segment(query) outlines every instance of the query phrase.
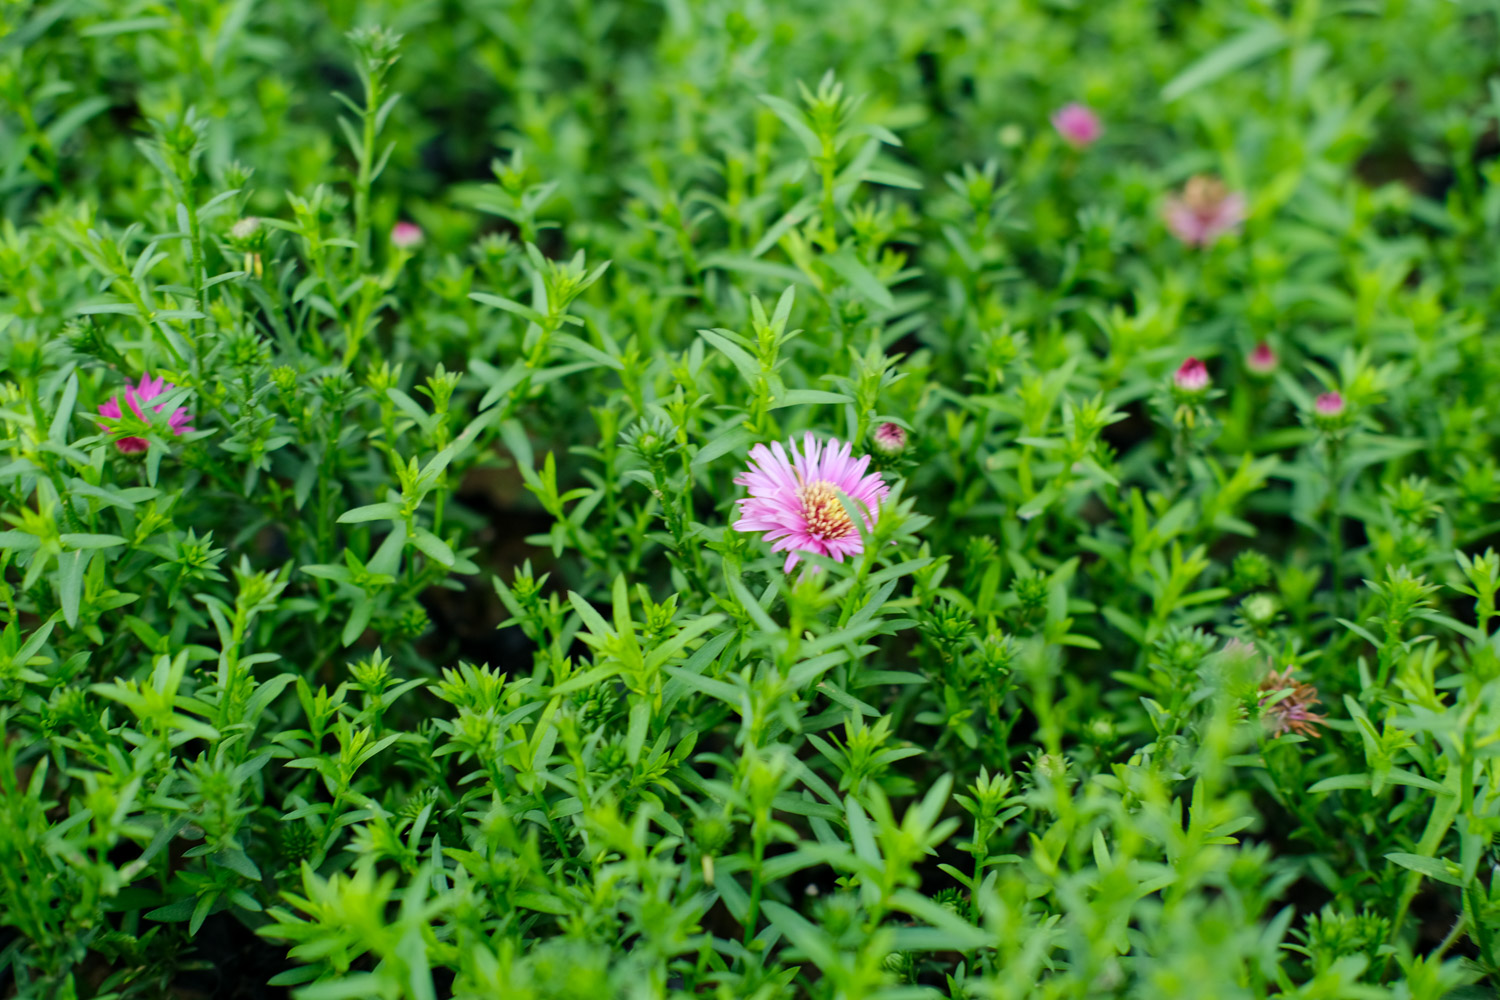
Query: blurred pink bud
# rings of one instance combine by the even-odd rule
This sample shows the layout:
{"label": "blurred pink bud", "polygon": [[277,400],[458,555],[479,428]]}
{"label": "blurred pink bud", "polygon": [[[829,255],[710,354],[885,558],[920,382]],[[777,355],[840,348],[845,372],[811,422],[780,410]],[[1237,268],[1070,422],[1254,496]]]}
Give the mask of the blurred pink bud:
{"label": "blurred pink bud", "polygon": [[1320,394],[1315,401],[1315,411],[1319,416],[1328,417],[1340,417],[1345,412],[1346,402],[1340,393],[1336,391]]}
{"label": "blurred pink bud", "polygon": [[1080,103],[1075,102],[1068,104],[1052,115],[1052,123],[1064,140],[1075,148],[1082,149],[1092,144],[1101,136],[1103,129],[1098,115],[1090,108]]}
{"label": "blurred pink bud", "polygon": [[1210,380],[1208,372],[1204,363],[1195,357],[1189,357],[1182,364],[1173,376],[1173,382],[1176,389],[1188,394],[1196,394],[1204,392],[1208,388]]}
{"label": "blurred pink bud", "polygon": [[423,230],[416,224],[406,221],[402,221],[395,224],[391,232],[391,242],[398,249],[410,249],[420,244],[424,238]]}
{"label": "blurred pink bud", "polygon": [[1254,374],[1262,376],[1268,375],[1275,371],[1279,364],[1279,358],[1275,351],[1266,342],[1260,341],[1248,356],[1246,362],[1247,368]]}

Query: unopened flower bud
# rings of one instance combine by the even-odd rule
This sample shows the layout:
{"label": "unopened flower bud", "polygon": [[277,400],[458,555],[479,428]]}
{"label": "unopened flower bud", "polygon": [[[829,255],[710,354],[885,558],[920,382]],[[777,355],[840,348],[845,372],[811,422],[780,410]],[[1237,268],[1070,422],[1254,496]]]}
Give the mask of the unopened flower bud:
{"label": "unopened flower bud", "polygon": [[1351,415],[1345,398],[1337,390],[1320,394],[1315,400],[1313,410],[1314,423],[1320,429],[1326,431],[1342,430],[1349,425]]}
{"label": "unopened flower bud", "polygon": [[907,432],[895,423],[887,422],[881,424],[875,431],[873,437],[874,449],[884,457],[893,457],[900,454],[906,449],[908,442]]}
{"label": "unopened flower bud", "polygon": [[395,224],[391,232],[391,242],[397,249],[406,250],[412,249],[422,243],[424,239],[423,230],[416,224],[406,221],[402,221]]}
{"label": "unopened flower bud", "polygon": [[237,221],[230,230],[230,235],[233,239],[241,241],[249,241],[258,234],[261,228],[261,222],[258,217],[248,216]]}
{"label": "unopened flower bud", "polygon": [[1272,374],[1279,365],[1279,357],[1266,341],[1260,341],[1246,359],[1246,366],[1252,374],[1263,377]]}
{"label": "unopened flower bud", "polygon": [[1273,623],[1279,611],[1279,603],[1273,595],[1263,593],[1249,595],[1241,604],[1240,610],[1246,622],[1257,628],[1263,628]]}
{"label": "unopened flower bud", "polygon": [[1176,393],[1186,401],[1194,401],[1201,398],[1206,392],[1210,384],[1210,378],[1205,365],[1195,357],[1188,357],[1173,375],[1173,387]]}
{"label": "unopened flower bud", "polygon": [[1082,149],[1090,145],[1099,138],[1103,130],[1099,117],[1091,108],[1076,102],[1065,106],[1052,115],[1052,123],[1062,138],[1070,145],[1078,149]]}

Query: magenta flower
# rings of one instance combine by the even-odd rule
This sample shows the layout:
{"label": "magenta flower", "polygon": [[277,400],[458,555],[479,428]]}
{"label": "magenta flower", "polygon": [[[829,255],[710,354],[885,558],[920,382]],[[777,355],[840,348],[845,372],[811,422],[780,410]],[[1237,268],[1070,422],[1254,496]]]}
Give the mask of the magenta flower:
{"label": "magenta flower", "polygon": [[1248,356],[1246,360],[1247,367],[1251,373],[1260,376],[1266,376],[1274,372],[1279,364],[1279,358],[1276,352],[1266,342],[1260,341]]}
{"label": "magenta flower", "polygon": [[1054,113],[1051,120],[1056,130],[1067,143],[1077,149],[1082,149],[1090,145],[1099,138],[1103,130],[1099,116],[1090,108],[1080,103],[1074,102],[1068,104]]}
{"label": "magenta flower", "polygon": [[908,439],[907,432],[896,423],[886,422],[878,426],[873,435],[873,443],[875,450],[884,456],[891,457],[898,455],[905,450]]}
{"label": "magenta flower", "polygon": [[840,560],[863,552],[863,543],[858,530],[838,498],[840,491],[865,510],[866,527],[873,527],[879,513],[879,505],[890,492],[879,473],[867,472],[870,456],[852,457],[852,446],[832,439],[825,446],[809,433],[804,437],[800,453],[794,440],[785,449],[780,442],[752,447],[748,470],[735,478],[734,483],[747,487],[751,495],[739,501],[739,518],[732,527],[743,532],[763,532],[775,552],[789,552],[783,570],[789,573],[805,553]]}
{"label": "magenta flower", "polygon": [[[126,400],[133,413],[142,420],[149,420],[141,406],[175,388],[175,386],[161,378],[154,379],[143,373],[138,384],[133,386],[126,382]],[[184,408],[178,407],[168,418],[168,424],[174,435],[178,436],[196,430],[188,423],[192,418]],[[147,450],[149,443],[146,439],[132,436],[122,438],[115,443],[122,453],[137,453]],[[102,417],[118,420],[123,416],[118,394],[100,406],[99,412]],[[158,414],[164,410],[166,404],[158,404],[150,408]],[[109,430],[105,425],[99,424],[102,429]]]}
{"label": "magenta flower", "polygon": [[1174,235],[1189,246],[1207,247],[1222,236],[1238,229],[1246,214],[1246,201],[1243,194],[1228,191],[1220,180],[1206,176],[1195,176],[1188,181],[1181,196],[1168,197],[1164,210],[1165,222]]}
{"label": "magenta flower", "polygon": [[399,221],[393,227],[391,233],[391,242],[396,248],[404,250],[413,248],[420,244],[424,238],[423,230],[417,225],[408,221]]}
{"label": "magenta flower", "polygon": [[1173,379],[1174,387],[1182,393],[1193,395],[1200,394],[1208,388],[1210,380],[1208,372],[1204,363],[1195,357],[1189,356],[1174,374]]}

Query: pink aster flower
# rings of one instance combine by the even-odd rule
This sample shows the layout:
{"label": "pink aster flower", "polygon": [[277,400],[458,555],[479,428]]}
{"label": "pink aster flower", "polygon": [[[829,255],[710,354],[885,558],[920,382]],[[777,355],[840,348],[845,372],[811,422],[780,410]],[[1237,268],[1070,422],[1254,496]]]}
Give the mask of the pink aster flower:
{"label": "pink aster flower", "polygon": [[1173,375],[1173,386],[1184,394],[1199,394],[1205,391],[1209,386],[1210,378],[1204,363],[1195,357],[1189,356]]}
{"label": "pink aster flower", "polygon": [[743,532],[763,532],[775,552],[789,552],[783,569],[788,573],[806,553],[840,560],[863,552],[861,535],[837,496],[840,491],[853,501],[855,507],[864,506],[866,527],[874,527],[880,504],[890,492],[879,473],[867,472],[870,456],[852,457],[852,446],[833,439],[822,445],[810,432],[804,436],[800,453],[794,440],[785,449],[780,442],[752,447],[748,470],[735,478],[734,483],[747,487],[751,495],[739,501],[739,518],[732,527]]}
{"label": "pink aster flower", "polygon": [[1078,149],[1082,149],[1090,145],[1098,139],[1102,133],[1102,125],[1098,115],[1090,108],[1082,104],[1076,102],[1068,104],[1054,113],[1051,120],[1056,130],[1068,144]]}
{"label": "pink aster flower", "polygon": [[1200,175],[1189,179],[1181,195],[1168,198],[1164,211],[1165,222],[1174,235],[1189,246],[1207,247],[1227,233],[1237,230],[1246,216],[1246,199],[1242,193],[1228,191],[1224,184],[1216,178]]}
{"label": "pink aster flower", "polygon": [[905,449],[908,439],[907,432],[896,423],[886,422],[878,426],[873,435],[873,444],[875,449],[884,456],[891,457],[898,455]]}
{"label": "pink aster flower", "polygon": [[1267,342],[1260,341],[1248,356],[1246,360],[1246,365],[1250,372],[1258,376],[1267,376],[1274,372],[1279,364],[1279,357]]}
{"label": "pink aster flower", "polygon": [[423,230],[417,225],[408,221],[399,221],[393,227],[391,233],[391,242],[396,248],[404,250],[413,248],[421,243],[424,238]]}
{"label": "pink aster flower", "polygon": [[[159,377],[154,379],[143,373],[138,384],[133,386],[126,382],[126,400],[133,413],[142,420],[149,420],[141,406],[171,390],[176,386]],[[192,418],[184,408],[178,407],[168,418],[168,424],[174,435],[178,436],[196,430],[188,423]],[[115,443],[122,453],[137,453],[147,450],[149,443],[146,439],[137,437],[123,437]],[[123,416],[118,394],[99,407],[100,416],[116,420]],[[158,404],[150,408],[158,414],[164,410],[166,404]],[[100,424],[101,428],[108,430],[105,425]]]}

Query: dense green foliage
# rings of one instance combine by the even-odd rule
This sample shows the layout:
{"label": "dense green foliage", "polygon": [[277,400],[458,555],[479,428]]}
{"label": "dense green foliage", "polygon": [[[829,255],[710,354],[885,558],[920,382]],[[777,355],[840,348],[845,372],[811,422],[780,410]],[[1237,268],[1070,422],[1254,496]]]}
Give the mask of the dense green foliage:
{"label": "dense green foliage", "polygon": [[[191,996],[623,998],[1493,997],[1500,980],[1500,644],[1493,635],[1500,527],[1500,357],[1490,315],[1500,302],[1500,38],[1492,2],[897,0],[6,0],[0,14],[0,996]],[[866,534],[858,556],[785,569],[766,538],[733,528],[750,447],[806,434],[852,442],[892,488],[871,528],[846,496],[823,513]],[[1194,174],[1189,200],[1244,198],[1246,218],[1200,248],[1177,239],[1164,214]],[[1049,119],[1075,100],[1098,112],[1103,137],[1070,144]]]}

